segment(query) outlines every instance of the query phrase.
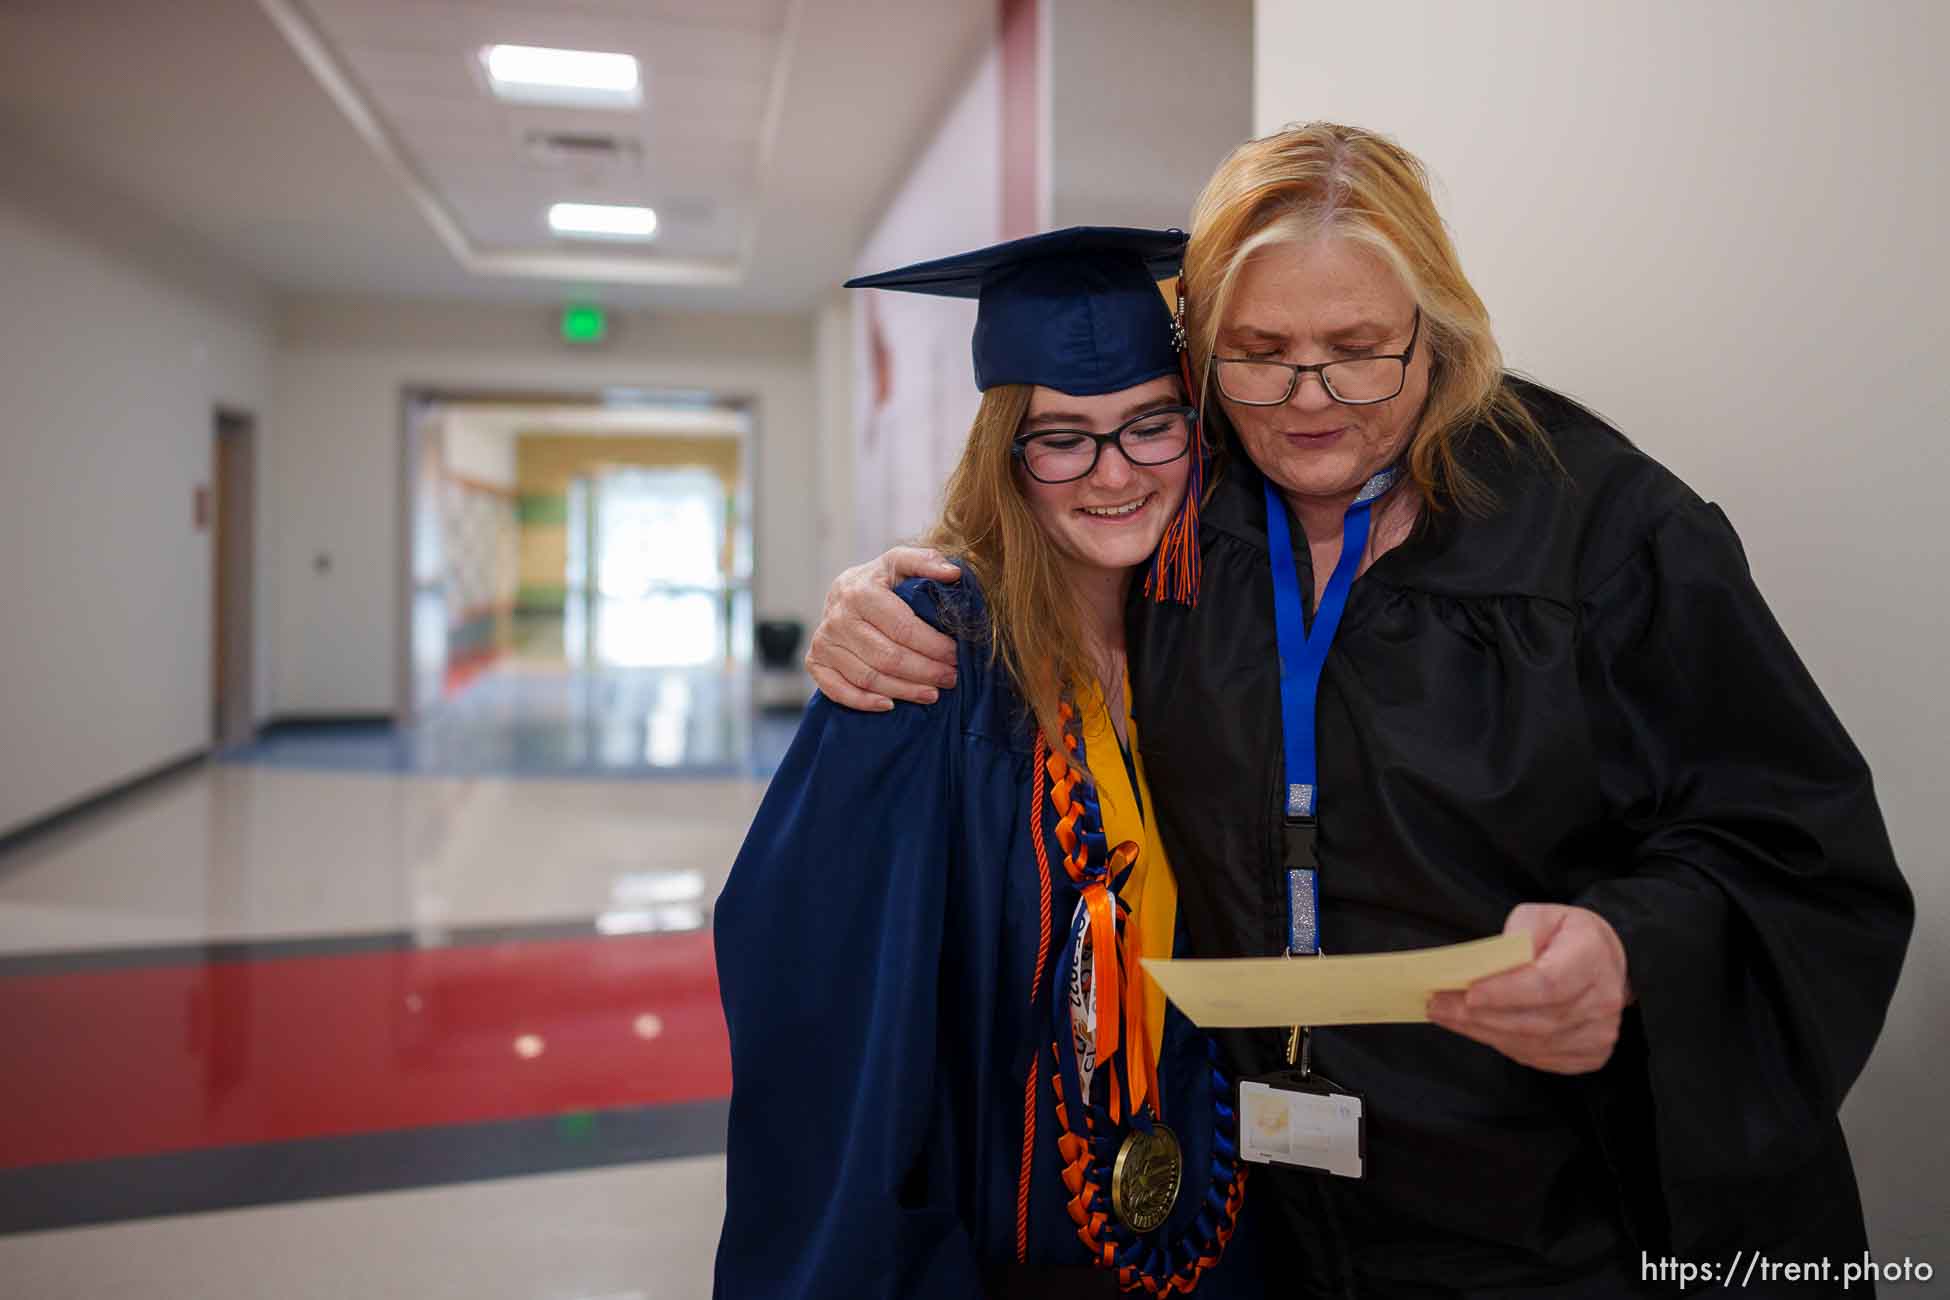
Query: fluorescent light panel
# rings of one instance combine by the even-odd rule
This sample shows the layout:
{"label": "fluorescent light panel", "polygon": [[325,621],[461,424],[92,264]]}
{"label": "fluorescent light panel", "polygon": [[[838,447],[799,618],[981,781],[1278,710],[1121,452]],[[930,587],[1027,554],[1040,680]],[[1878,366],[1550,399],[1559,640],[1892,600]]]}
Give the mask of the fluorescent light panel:
{"label": "fluorescent light panel", "polygon": [[653,209],[643,207],[573,203],[555,203],[547,210],[550,229],[560,235],[603,239],[646,240],[653,238],[657,228],[657,218]]}
{"label": "fluorescent light panel", "polygon": [[504,44],[486,47],[480,55],[495,95],[510,102],[567,105],[583,107],[633,107],[641,103],[641,85],[637,58],[619,53],[558,49]]}

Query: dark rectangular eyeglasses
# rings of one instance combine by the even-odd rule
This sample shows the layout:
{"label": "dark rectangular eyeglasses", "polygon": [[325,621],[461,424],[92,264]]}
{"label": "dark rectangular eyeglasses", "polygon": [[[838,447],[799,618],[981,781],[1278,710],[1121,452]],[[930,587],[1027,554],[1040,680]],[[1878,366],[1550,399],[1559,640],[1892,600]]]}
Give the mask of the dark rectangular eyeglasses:
{"label": "dark rectangular eyeglasses", "polygon": [[1188,454],[1197,417],[1194,407],[1181,405],[1158,408],[1138,415],[1105,435],[1078,429],[1048,429],[1018,436],[1011,452],[1033,478],[1049,485],[1082,479],[1092,473],[1105,446],[1114,445],[1132,465],[1149,467],[1168,464]]}

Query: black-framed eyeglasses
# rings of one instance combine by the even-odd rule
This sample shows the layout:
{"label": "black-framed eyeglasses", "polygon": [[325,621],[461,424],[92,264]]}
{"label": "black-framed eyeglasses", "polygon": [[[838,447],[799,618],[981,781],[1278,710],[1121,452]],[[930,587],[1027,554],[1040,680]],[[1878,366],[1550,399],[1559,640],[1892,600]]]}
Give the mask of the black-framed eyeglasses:
{"label": "black-framed eyeglasses", "polygon": [[1267,360],[1212,357],[1211,365],[1222,395],[1238,404],[1253,406],[1279,406],[1289,401],[1303,373],[1316,373],[1329,397],[1344,405],[1368,405],[1391,400],[1405,388],[1406,373],[1419,337],[1420,313],[1418,305],[1407,349],[1400,355],[1370,356],[1306,365]]}
{"label": "black-framed eyeglasses", "polygon": [[1158,408],[1136,416],[1105,435],[1078,429],[1046,429],[1018,436],[1010,452],[1034,479],[1045,484],[1058,484],[1085,478],[1093,472],[1106,445],[1115,446],[1132,465],[1151,467],[1167,464],[1184,457],[1191,448],[1198,415],[1192,406],[1179,405]]}

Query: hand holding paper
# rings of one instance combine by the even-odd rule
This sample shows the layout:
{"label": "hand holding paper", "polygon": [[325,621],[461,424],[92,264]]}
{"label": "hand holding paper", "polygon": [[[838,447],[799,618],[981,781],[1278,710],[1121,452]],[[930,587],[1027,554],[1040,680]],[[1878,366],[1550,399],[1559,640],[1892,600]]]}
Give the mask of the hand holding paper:
{"label": "hand holding paper", "polygon": [[1473,981],[1525,965],[1533,958],[1530,933],[1517,932],[1454,945],[1404,952],[1338,956],[1212,960],[1145,959],[1144,967],[1188,1018],[1202,1028],[1270,1027],[1427,1022],[1430,997],[1440,991],[1466,989]]}
{"label": "hand holding paper", "polygon": [[1610,1058],[1620,1032],[1622,1012],[1633,998],[1626,953],[1617,933],[1599,913],[1586,908],[1556,904],[1524,904],[1513,909],[1506,921],[1505,934],[1526,934],[1535,941],[1536,960],[1518,969],[1472,986],[1467,992],[1442,992],[1432,1000],[1430,1019],[1436,1024],[1491,1047],[1521,1064],[1557,1073],[1576,1074],[1597,1070]]}

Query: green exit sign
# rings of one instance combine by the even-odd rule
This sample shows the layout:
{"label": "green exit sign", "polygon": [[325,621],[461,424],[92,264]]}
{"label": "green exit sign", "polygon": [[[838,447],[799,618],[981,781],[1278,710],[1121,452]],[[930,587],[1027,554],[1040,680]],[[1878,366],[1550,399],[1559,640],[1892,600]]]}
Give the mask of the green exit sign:
{"label": "green exit sign", "polygon": [[603,308],[591,305],[573,305],[564,308],[561,316],[560,331],[563,341],[573,344],[590,344],[603,342],[607,333],[607,315]]}

